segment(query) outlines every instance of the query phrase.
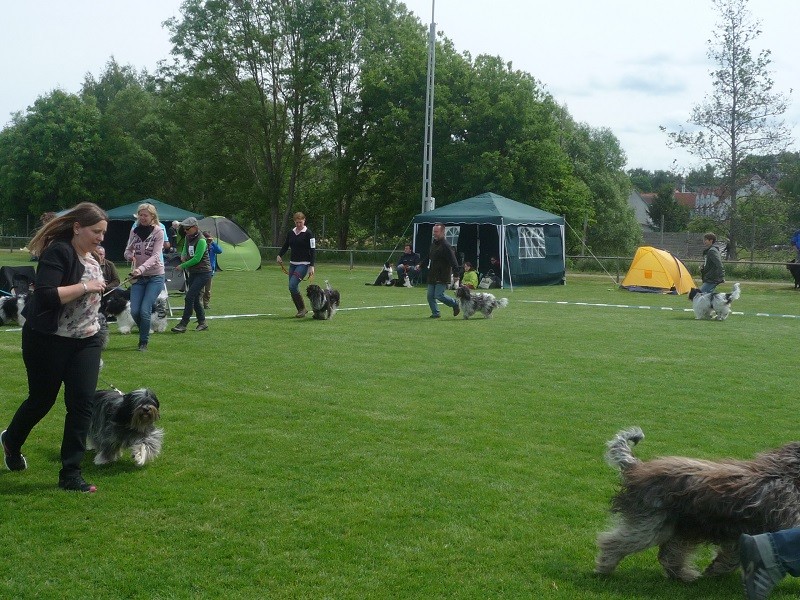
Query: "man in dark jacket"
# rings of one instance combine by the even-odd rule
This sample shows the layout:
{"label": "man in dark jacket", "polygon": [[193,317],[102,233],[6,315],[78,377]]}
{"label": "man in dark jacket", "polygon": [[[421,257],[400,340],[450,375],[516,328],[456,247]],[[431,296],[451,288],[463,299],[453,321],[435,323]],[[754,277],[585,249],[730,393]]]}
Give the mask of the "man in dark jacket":
{"label": "man in dark jacket", "polygon": [[701,266],[700,271],[702,282],[700,289],[702,293],[712,293],[719,284],[724,282],[724,269],[719,249],[715,247],[716,237],[714,233],[706,233],[703,240],[705,247],[703,254],[703,263]]}
{"label": "man in dark jacket", "polygon": [[409,280],[408,288],[416,280],[420,272],[420,255],[412,251],[412,247],[409,243],[404,246],[404,253],[397,261],[396,269],[398,277],[398,281],[397,285],[404,285],[407,276]]}
{"label": "man in dark jacket", "polygon": [[440,318],[437,300],[445,304],[453,309],[453,315],[457,316],[461,311],[457,300],[444,294],[446,288],[451,282],[453,269],[458,269],[458,264],[452,246],[445,240],[445,225],[438,223],[433,226],[433,241],[430,248],[427,281],[427,299],[432,313],[430,318]]}

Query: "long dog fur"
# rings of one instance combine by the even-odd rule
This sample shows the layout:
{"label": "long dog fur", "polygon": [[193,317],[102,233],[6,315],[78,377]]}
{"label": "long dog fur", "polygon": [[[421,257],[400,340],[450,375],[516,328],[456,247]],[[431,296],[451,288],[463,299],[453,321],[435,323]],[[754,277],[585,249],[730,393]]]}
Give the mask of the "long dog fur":
{"label": "long dog fur", "polygon": [[596,573],[610,574],[625,556],[659,545],[658,559],[668,577],[690,582],[701,575],[691,562],[692,553],[700,544],[712,544],[718,546],[716,556],[702,575],[709,576],[731,573],[739,566],[738,538],[743,533],[756,534],[800,526],[800,443],[794,442],[758,455],[752,460],[728,460],[715,461],[678,457],[665,457],[643,462],[633,455],[631,447],[645,437],[640,428],[634,427],[619,432],[607,444],[606,461],[621,471],[622,487],[612,500],[612,510],[615,520],[613,528],[599,535],[597,542],[600,550],[596,562]]}

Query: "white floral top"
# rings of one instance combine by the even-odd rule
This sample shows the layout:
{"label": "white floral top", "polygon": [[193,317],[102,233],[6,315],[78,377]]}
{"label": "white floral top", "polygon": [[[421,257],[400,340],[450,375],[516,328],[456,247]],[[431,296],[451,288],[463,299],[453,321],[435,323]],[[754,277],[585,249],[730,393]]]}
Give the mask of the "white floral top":
{"label": "white floral top", "polygon": [[[101,299],[101,294],[92,293],[83,295],[65,304],[59,318],[59,324],[55,335],[73,338],[86,338],[95,335],[100,329],[98,316]],[[99,264],[91,253],[78,257],[86,268],[80,282],[85,282],[95,279],[103,280],[102,271]]]}

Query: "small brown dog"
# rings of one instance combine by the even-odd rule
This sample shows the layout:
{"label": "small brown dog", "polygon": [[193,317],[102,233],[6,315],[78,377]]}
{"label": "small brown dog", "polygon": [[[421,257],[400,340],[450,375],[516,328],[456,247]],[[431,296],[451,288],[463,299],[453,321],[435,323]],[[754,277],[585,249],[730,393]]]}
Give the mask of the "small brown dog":
{"label": "small brown dog", "polygon": [[733,460],[714,461],[677,457],[663,457],[644,462],[634,456],[630,447],[643,439],[644,435],[637,426],[619,432],[607,444],[606,461],[621,471],[622,487],[612,500],[612,511],[615,517],[614,528],[598,536],[599,555],[596,560],[596,574],[610,574],[625,556],[659,545],[658,559],[668,577],[689,582],[701,575],[691,562],[692,553],[701,543],[718,545],[717,555],[702,575],[709,576],[731,573],[739,566],[738,540],[741,533],[756,534],[800,526],[800,443],[794,442],[761,454],[749,461]]}

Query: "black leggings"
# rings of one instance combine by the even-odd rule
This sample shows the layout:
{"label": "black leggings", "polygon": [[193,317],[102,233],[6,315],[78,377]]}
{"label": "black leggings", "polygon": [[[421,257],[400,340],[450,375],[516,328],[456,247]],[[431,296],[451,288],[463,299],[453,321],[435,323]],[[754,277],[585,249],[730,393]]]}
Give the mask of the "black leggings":
{"label": "black leggings", "polygon": [[85,452],[85,444],[90,422],[92,401],[97,385],[101,352],[101,341],[99,335],[86,338],[70,338],[37,332],[27,327],[23,327],[22,338],[22,351],[28,379],[29,395],[17,410],[3,439],[11,452],[21,449],[32,429],[53,407],[63,382],[66,413],[61,451],[62,468],[60,477],[68,477],[80,474],[80,465]]}

